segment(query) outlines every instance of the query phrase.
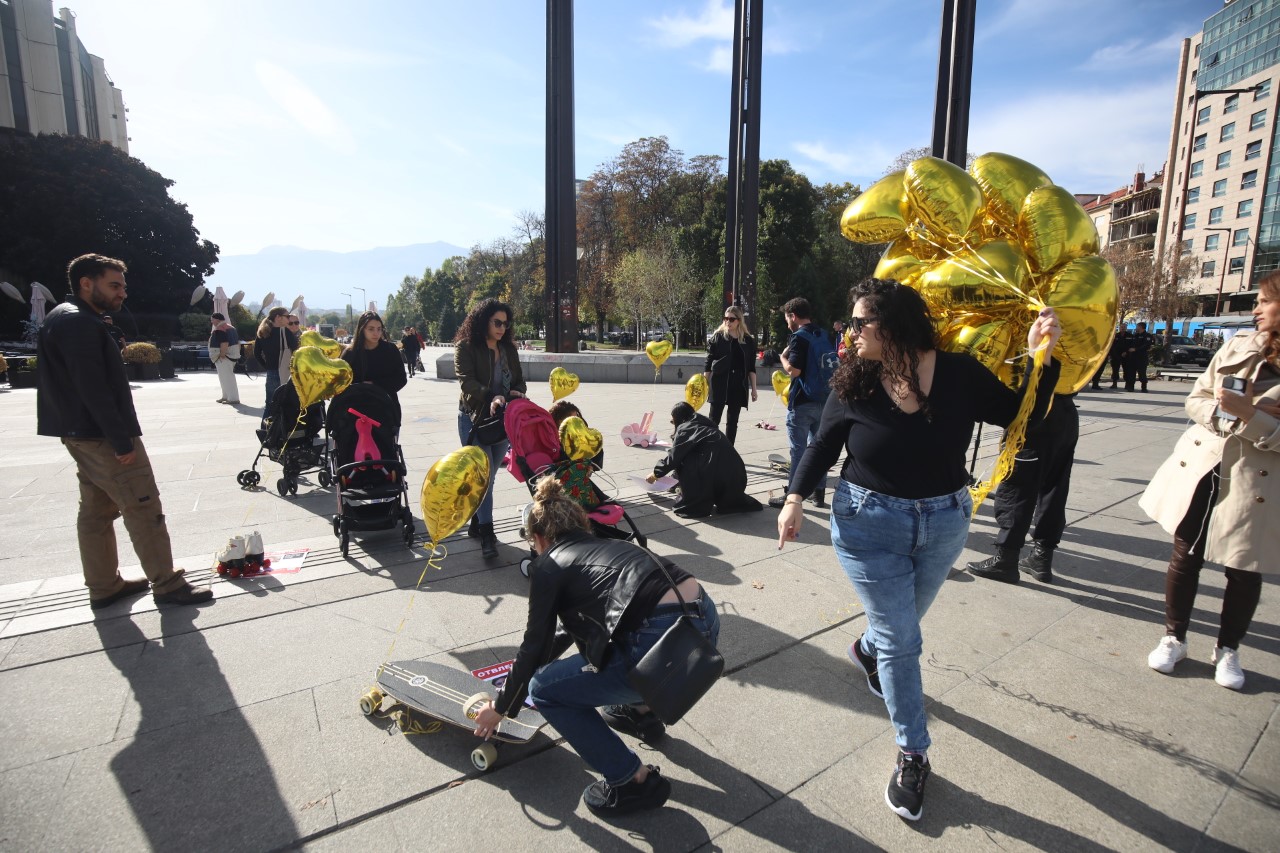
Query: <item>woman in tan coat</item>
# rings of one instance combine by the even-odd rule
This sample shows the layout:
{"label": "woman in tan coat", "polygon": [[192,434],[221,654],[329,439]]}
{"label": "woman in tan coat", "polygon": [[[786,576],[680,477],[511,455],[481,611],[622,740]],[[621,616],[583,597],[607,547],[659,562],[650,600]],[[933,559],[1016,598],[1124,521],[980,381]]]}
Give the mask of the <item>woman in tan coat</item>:
{"label": "woman in tan coat", "polygon": [[[1262,571],[1275,571],[1280,553],[1280,273],[1273,273],[1262,281],[1254,314],[1258,331],[1235,335],[1216,354],[1187,399],[1185,408],[1193,423],[1151,481],[1139,503],[1146,513],[1174,536],[1173,552],[1166,575],[1166,635],[1148,657],[1149,667],[1167,674],[1188,654],[1186,637],[1201,568],[1206,560],[1225,567],[1226,583],[1217,643],[1210,660],[1216,664],[1215,680],[1222,686],[1239,690],[1245,683],[1237,652],[1260,598]],[[1244,382],[1242,393],[1223,387],[1229,376]]]}

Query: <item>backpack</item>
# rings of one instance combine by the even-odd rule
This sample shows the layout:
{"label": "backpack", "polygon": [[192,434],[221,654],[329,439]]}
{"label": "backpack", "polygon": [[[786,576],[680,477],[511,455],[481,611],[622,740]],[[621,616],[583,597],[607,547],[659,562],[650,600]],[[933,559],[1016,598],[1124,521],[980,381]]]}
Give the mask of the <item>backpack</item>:
{"label": "backpack", "polygon": [[795,333],[801,336],[808,342],[806,363],[803,373],[792,381],[798,382],[806,398],[812,402],[824,403],[829,393],[831,379],[839,363],[839,359],[836,349],[825,334],[821,333],[814,334],[802,328]]}

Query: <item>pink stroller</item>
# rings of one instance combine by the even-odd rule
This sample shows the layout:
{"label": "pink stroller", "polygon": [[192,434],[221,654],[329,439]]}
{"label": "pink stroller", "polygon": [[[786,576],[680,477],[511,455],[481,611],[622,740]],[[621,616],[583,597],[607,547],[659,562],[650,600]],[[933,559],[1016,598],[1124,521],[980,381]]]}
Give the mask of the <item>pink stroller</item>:
{"label": "pink stroller", "polygon": [[[520,482],[525,482],[532,494],[543,477],[554,476],[564,484],[566,492],[582,504],[591,522],[593,534],[599,537],[634,541],[643,547],[648,543],[620,504],[606,496],[596,483],[591,481],[591,474],[599,468],[591,460],[575,461],[563,455],[555,422],[549,412],[527,399],[515,399],[507,405],[505,422],[510,448],[506,461],[507,470]],[[532,553],[521,561],[520,568],[526,578],[529,574],[529,566],[536,555]]]}

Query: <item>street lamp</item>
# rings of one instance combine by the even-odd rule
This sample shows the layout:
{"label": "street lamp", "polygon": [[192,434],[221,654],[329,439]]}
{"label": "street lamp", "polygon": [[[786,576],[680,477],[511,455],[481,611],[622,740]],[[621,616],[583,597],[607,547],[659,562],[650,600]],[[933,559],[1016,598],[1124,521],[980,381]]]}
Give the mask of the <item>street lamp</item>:
{"label": "street lamp", "polygon": [[353,290],[357,290],[361,292],[362,296],[362,314],[367,308],[368,303],[367,299],[366,290],[363,288],[353,286]]}
{"label": "street lamp", "polygon": [[[1231,246],[1230,240],[1226,240],[1224,250],[1223,265],[1220,273],[1218,289],[1214,316],[1220,316],[1220,310],[1226,269],[1228,265]],[[1214,231],[1232,233],[1232,229],[1228,227],[1206,227],[1204,231]]]}
{"label": "street lamp", "polygon": [[352,322],[352,307],[351,302],[352,298],[352,294],[343,292],[339,294],[346,297],[348,301],[347,305],[348,309],[348,326],[350,326]]}

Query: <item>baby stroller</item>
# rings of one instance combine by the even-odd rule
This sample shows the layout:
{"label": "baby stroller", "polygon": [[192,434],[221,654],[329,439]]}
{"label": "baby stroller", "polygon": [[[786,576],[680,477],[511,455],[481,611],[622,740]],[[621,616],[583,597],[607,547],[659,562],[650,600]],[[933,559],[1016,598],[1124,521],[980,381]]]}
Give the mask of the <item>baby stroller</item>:
{"label": "baby stroller", "polygon": [[257,485],[262,479],[256,467],[264,453],[283,468],[282,476],[277,482],[276,487],[280,496],[297,494],[299,474],[311,471],[318,471],[319,484],[326,489],[330,484],[327,440],[318,435],[325,422],[325,411],[323,401],[307,407],[302,424],[298,422],[300,399],[291,381],[280,386],[274,394],[261,428],[255,430],[260,442],[259,451],[250,468],[241,471],[237,476],[237,483],[245,487]]}
{"label": "baby stroller", "polygon": [[[565,486],[566,493],[581,503],[591,523],[592,533],[598,537],[634,541],[642,547],[647,546],[647,540],[620,504],[606,496],[599,486],[591,480],[591,474],[600,468],[594,460],[575,461],[563,455],[555,422],[549,412],[527,399],[515,399],[508,404],[504,421],[511,447],[507,462],[508,471],[519,481],[525,482],[532,496],[543,477],[557,477]],[[536,553],[532,552],[519,563],[521,572],[527,579],[530,565]]]}
{"label": "baby stroller", "polygon": [[351,531],[391,530],[401,523],[404,543],[411,547],[414,539],[414,522],[408,499],[405,462],[397,440],[401,417],[398,401],[379,386],[363,383],[351,386],[330,401],[327,430],[334,443],[334,451],[331,457],[331,479],[337,493],[339,512],[332,517],[333,532],[339,538],[342,556],[348,556]]}

